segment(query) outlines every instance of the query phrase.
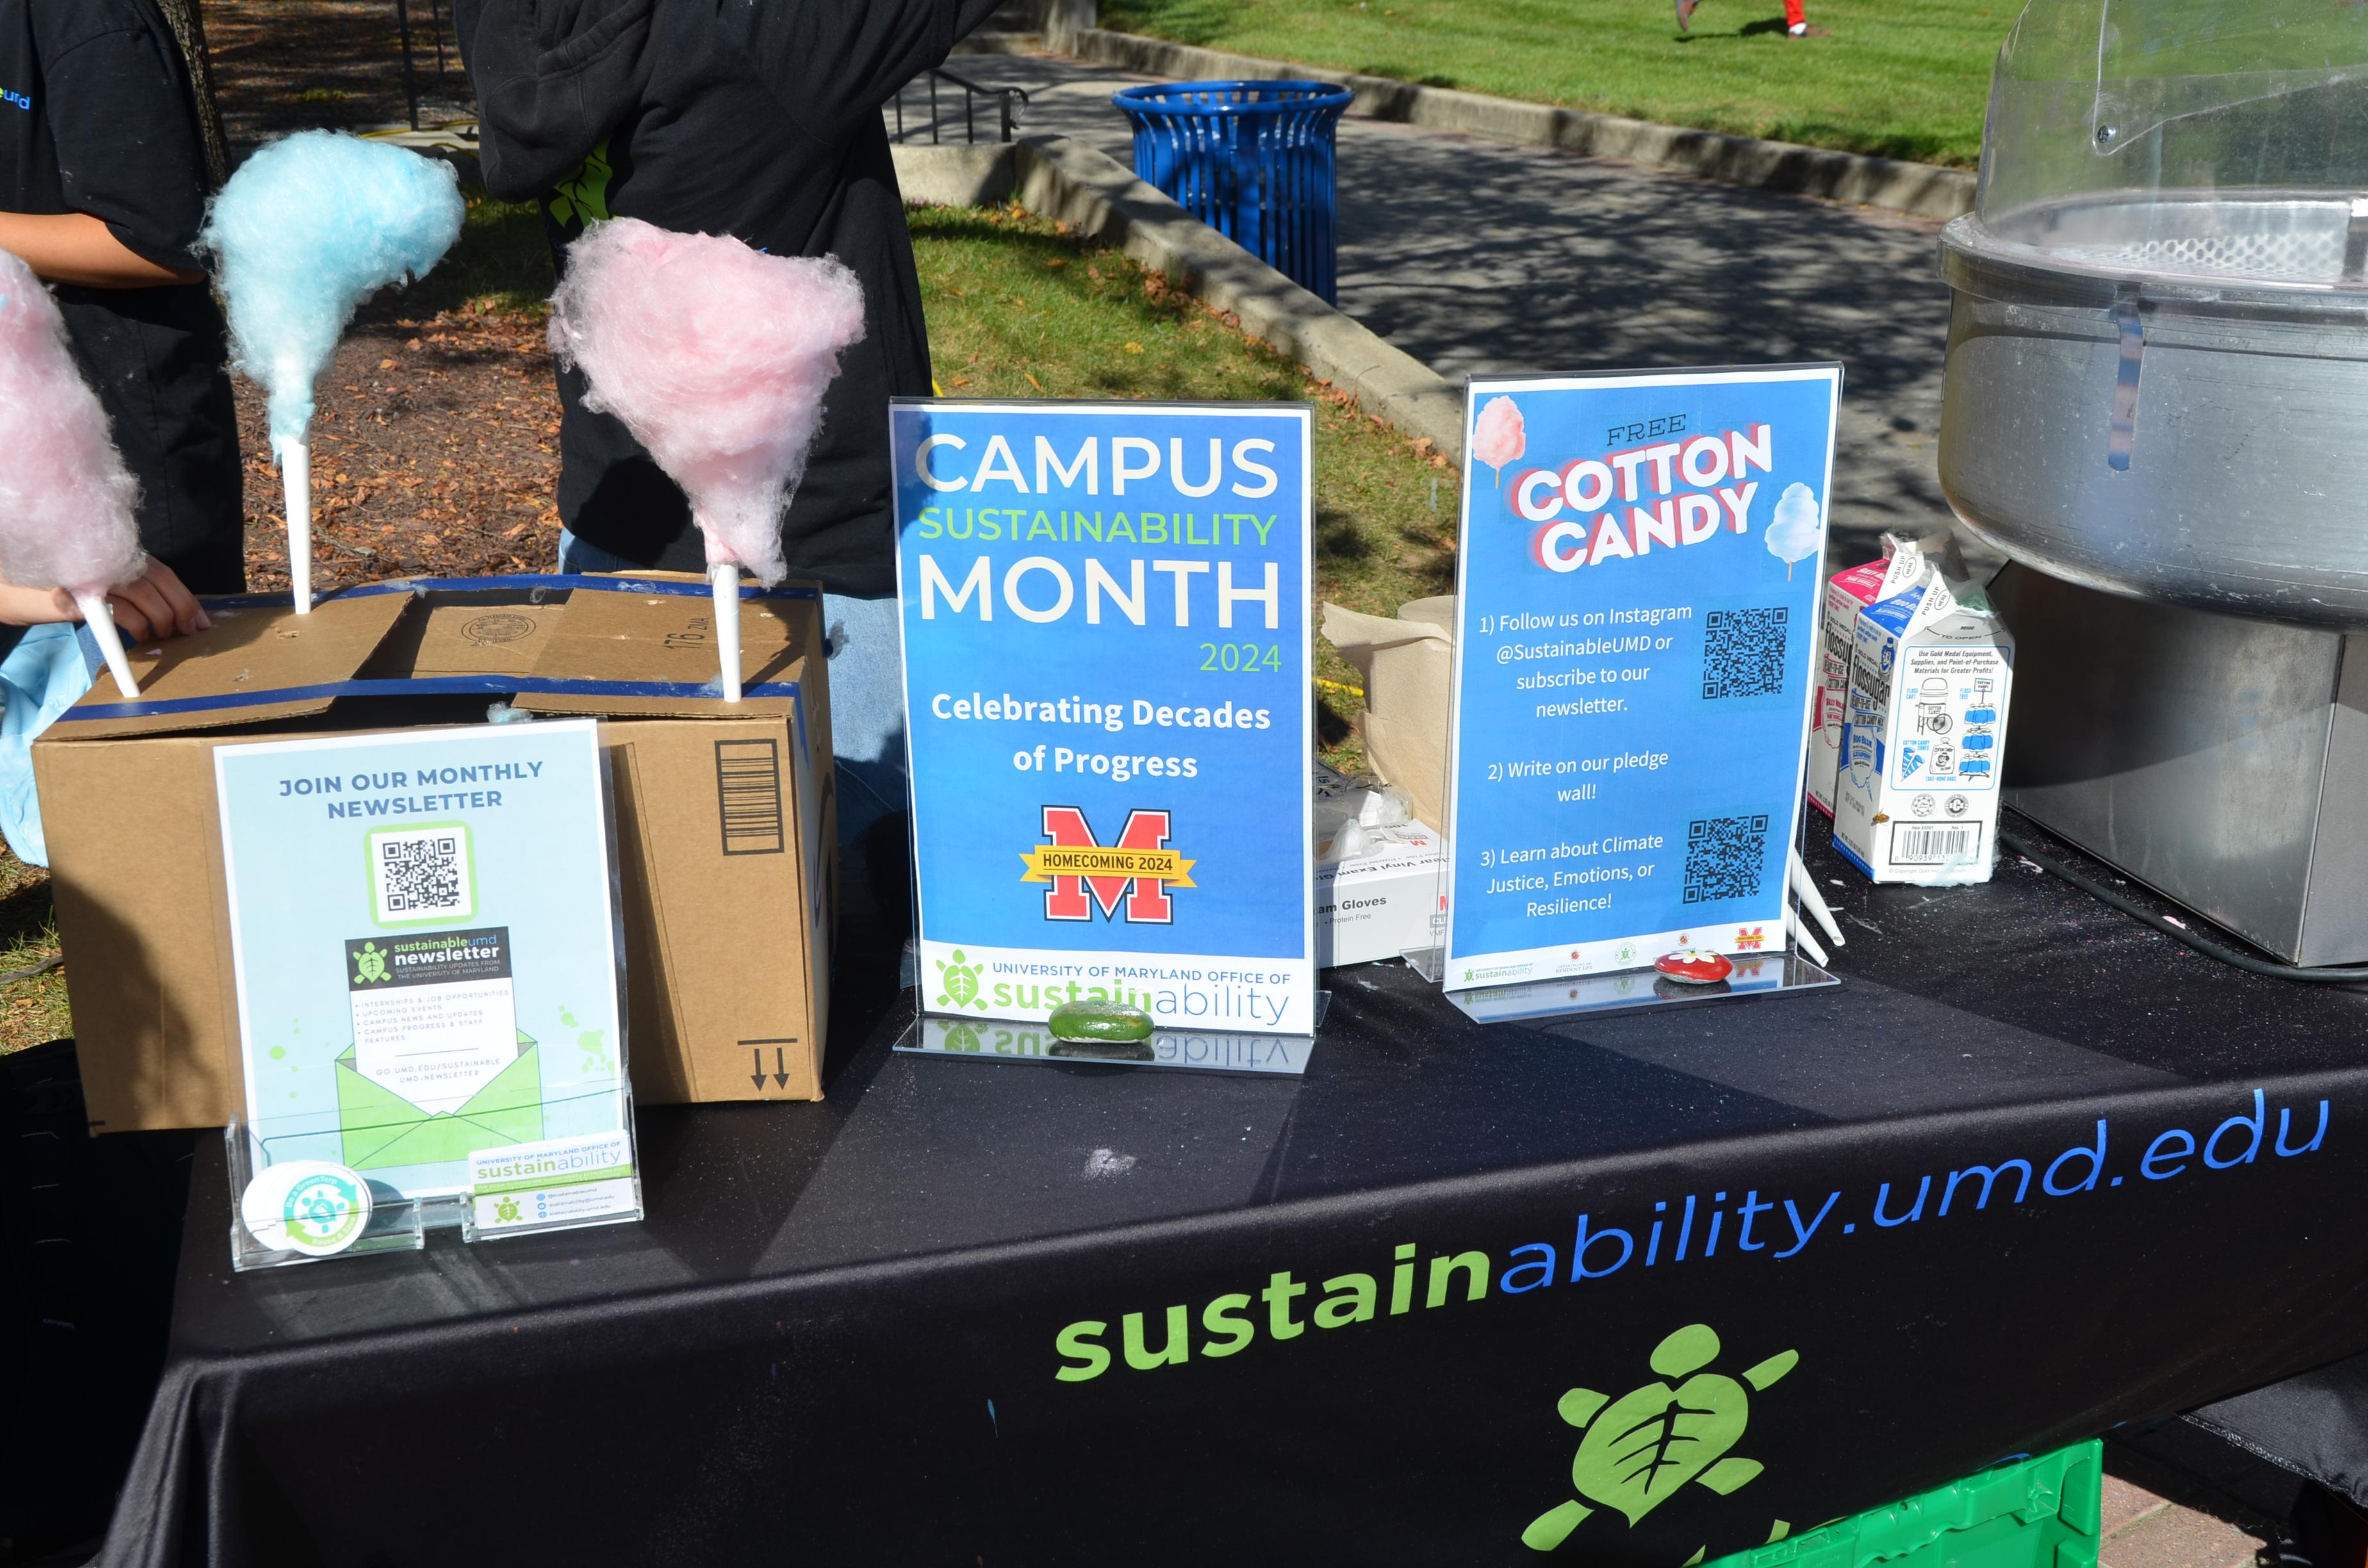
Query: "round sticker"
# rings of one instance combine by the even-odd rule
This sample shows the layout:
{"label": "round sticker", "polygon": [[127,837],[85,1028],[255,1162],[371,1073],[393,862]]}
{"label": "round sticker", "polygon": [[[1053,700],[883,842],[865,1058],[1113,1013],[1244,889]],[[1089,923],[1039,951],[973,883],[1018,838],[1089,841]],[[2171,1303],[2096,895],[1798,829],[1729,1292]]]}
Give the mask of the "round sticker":
{"label": "round sticker", "polygon": [[256,1242],[270,1251],[291,1250],[313,1256],[332,1256],[350,1246],[367,1227],[373,1207],[369,1183],[351,1168],[327,1161],[289,1161],[268,1168],[251,1180],[241,1199],[241,1220]]}

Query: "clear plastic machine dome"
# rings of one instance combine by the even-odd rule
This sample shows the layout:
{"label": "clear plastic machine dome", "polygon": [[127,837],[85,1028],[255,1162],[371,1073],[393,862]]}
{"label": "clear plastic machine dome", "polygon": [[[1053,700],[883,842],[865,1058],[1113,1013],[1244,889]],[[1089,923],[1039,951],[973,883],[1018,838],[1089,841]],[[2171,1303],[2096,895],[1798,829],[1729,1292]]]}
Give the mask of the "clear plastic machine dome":
{"label": "clear plastic machine dome", "polygon": [[1975,222],[1994,244],[2033,248],[2078,270],[2308,290],[2368,290],[2368,5],[2344,0],[2032,0],[1998,55],[1985,137]]}

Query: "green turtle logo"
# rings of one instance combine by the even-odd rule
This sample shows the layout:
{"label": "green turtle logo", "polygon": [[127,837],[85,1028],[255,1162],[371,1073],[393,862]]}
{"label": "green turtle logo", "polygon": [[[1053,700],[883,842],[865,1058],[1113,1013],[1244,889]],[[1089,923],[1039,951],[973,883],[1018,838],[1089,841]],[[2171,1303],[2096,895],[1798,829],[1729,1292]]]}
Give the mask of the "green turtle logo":
{"label": "green turtle logo", "polygon": [[361,983],[374,983],[386,981],[389,977],[385,953],[376,948],[374,943],[366,942],[362,949],[355,955],[357,980]]}
{"label": "green turtle logo", "polygon": [[505,1223],[514,1222],[519,1219],[521,1211],[519,1204],[515,1197],[504,1197],[496,1200],[495,1216],[498,1222]]}
{"label": "green turtle logo", "polygon": [[1631,1527],[1692,1480],[1725,1496],[1757,1478],[1764,1467],[1757,1460],[1728,1456],[1748,1425],[1750,1392],[1767,1390],[1798,1365],[1798,1352],[1785,1349],[1741,1372],[1740,1380],[1702,1370],[1720,1355],[1720,1340],[1709,1325],[1698,1324],[1679,1329],[1661,1341],[1649,1357],[1650,1368],[1664,1379],[1685,1379],[1676,1386],[1656,1380],[1614,1400],[1589,1389],[1571,1389],[1556,1406],[1562,1420],[1585,1433],[1571,1467],[1572,1484],[1585,1501],[1567,1500],[1536,1518],[1521,1534],[1523,1543],[1539,1551],[1554,1551],[1598,1506],[1624,1514]]}
{"label": "green turtle logo", "polygon": [[984,1012],[986,1005],[980,994],[979,977],[984,965],[968,963],[963,950],[956,949],[951,954],[951,960],[934,960],[940,971],[940,994],[937,998],[937,1006],[963,1007],[975,1006]]}
{"label": "green turtle logo", "polygon": [[974,1053],[979,1052],[982,1047],[980,1037],[976,1029],[965,1022],[952,1025],[948,1029],[944,1038],[945,1051]]}

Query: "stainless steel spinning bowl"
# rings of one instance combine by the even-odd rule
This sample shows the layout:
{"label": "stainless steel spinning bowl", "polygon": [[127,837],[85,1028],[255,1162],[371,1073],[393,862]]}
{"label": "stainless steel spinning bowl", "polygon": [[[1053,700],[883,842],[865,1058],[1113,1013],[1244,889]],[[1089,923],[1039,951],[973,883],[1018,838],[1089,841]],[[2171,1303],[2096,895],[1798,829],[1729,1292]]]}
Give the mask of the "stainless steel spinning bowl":
{"label": "stainless steel spinning bowl", "polygon": [[1942,274],[1953,289],[1939,463],[1942,489],[1960,519],[2009,557],[2060,578],[2130,597],[2328,630],[2368,631],[2368,203],[2321,195],[2158,193],[2127,200],[2089,199],[2027,209],[2000,227],[1961,217],[1941,239]]}

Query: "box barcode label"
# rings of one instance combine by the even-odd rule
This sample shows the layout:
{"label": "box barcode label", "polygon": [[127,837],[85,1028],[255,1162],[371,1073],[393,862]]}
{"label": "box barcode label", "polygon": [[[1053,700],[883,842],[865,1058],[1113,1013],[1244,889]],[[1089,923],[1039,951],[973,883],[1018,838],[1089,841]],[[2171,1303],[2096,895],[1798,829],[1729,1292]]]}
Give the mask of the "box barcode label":
{"label": "box barcode label", "polygon": [[1892,840],[1891,861],[1896,864],[1935,864],[1971,858],[1978,842],[1980,831],[1978,824],[1900,824],[1896,826]]}
{"label": "box barcode label", "polygon": [[781,775],[776,744],[770,740],[739,740],[716,742],[717,770],[723,855],[778,854],[786,852]]}

